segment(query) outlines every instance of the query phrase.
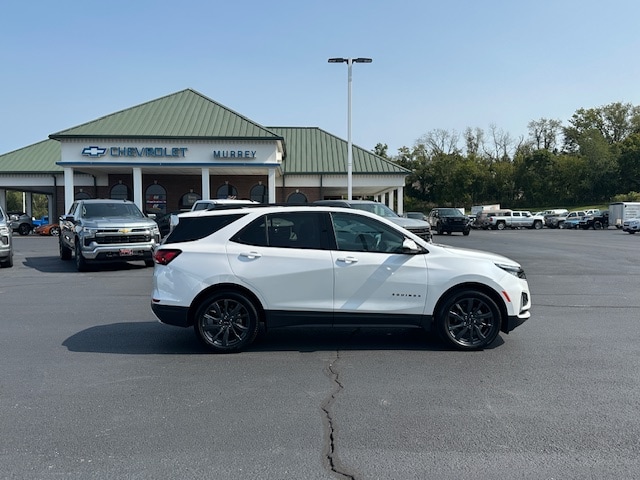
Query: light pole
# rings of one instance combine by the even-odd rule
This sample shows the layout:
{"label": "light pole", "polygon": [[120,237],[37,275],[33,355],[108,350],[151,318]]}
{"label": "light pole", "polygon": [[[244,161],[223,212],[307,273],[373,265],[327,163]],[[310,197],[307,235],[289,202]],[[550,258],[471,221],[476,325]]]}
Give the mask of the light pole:
{"label": "light pole", "polygon": [[330,63],[347,63],[348,67],[348,148],[347,171],[347,190],[348,200],[352,200],[352,155],[351,119],[352,74],[352,63],[372,63],[372,58],[331,58],[327,61]]}

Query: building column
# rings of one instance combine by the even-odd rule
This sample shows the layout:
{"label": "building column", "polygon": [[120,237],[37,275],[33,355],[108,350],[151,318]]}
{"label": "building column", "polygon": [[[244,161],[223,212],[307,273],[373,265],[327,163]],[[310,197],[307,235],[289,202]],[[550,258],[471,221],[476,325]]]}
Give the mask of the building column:
{"label": "building column", "polygon": [[133,167],[133,189],[134,203],[137,205],[141,212],[144,212],[143,201],[142,172],[140,167]]}
{"label": "building column", "polygon": [[403,214],[404,206],[403,201],[404,191],[404,187],[400,186],[396,191],[397,199],[397,213],[402,216]]}
{"label": "building column", "polygon": [[6,212],[7,208],[6,201],[6,190],[4,189],[0,189],[0,205],[5,212]]}
{"label": "building column", "polygon": [[202,168],[201,171],[202,194],[202,200],[210,200],[210,172],[209,168]]}
{"label": "building column", "polygon": [[47,212],[49,219],[49,223],[57,223],[56,219],[55,218],[55,208],[53,200],[53,195],[47,195]]}
{"label": "building column", "polygon": [[72,168],[68,167],[64,167],[64,181],[65,203],[65,209],[64,214],[68,213],[74,201],[74,172]]}
{"label": "building column", "polygon": [[32,217],[32,193],[30,192],[25,192],[23,193],[24,197],[24,212],[30,217]]}
{"label": "building column", "polygon": [[394,205],[394,191],[392,190],[390,190],[388,196],[388,205],[387,205],[391,210],[395,210]]}
{"label": "building column", "polygon": [[276,172],[275,168],[269,168],[268,171],[268,203],[273,204],[271,203],[276,203]]}

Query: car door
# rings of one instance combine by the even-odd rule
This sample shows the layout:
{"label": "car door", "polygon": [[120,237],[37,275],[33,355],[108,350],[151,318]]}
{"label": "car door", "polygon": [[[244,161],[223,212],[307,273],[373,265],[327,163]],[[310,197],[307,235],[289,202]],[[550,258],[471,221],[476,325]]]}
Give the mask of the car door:
{"label": "car door", "polygon": [[426,265],[427,250],[419,254],[404,253],[402,246],[406,237],[403,233],[375,219],[359,215],[331,212],[331,218],[336,240],[336,249],[331,251],[334,267],[334,325],[363,324],[387,324],[394,323],[419,324],[425,308],[428,272]]}
{"label": "car door", "polygon": [[333,311],[333,261],[328,245],[327,227],[322,212],[276,212],[259,217],[231,238],[227,244],[227,254],[233,273],[251,289],[261,300],[269,318],[270,326],[281,326],[305,324],[331,324]]}

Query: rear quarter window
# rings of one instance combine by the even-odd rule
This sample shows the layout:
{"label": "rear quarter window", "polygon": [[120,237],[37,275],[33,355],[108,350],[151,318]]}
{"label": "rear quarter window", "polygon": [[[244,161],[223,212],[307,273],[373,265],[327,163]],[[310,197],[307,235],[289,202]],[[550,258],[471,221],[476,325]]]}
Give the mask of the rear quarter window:
{"label": "rear quarter window", "polygon": [[212,234],[243,217],[247,213],[240,213],[242,214],[223,215],[196,217],[188,217],[180,218],[179,222],[171,233],[167,237],[165,243],[178,243],[199,240]]}

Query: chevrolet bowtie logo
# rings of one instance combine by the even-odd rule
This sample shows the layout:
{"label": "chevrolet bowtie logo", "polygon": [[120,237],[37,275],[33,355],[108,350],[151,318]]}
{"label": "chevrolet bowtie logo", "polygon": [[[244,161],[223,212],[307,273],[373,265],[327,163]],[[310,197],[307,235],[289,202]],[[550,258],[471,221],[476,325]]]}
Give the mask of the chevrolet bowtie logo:
{"label": "chevrolet bowtie logo", "polygon": [[83,149],[82,154],[83,155],[93,157],[99,157],[105,155],[107,149],[106,148],[102,148],[95,146],[91,146]]}
{"label": "chevrolet bowtie logo", "polygon": [[123,228],[118,230],[119,233],[126,234],[130,233],[133,230],[130,228]]}

